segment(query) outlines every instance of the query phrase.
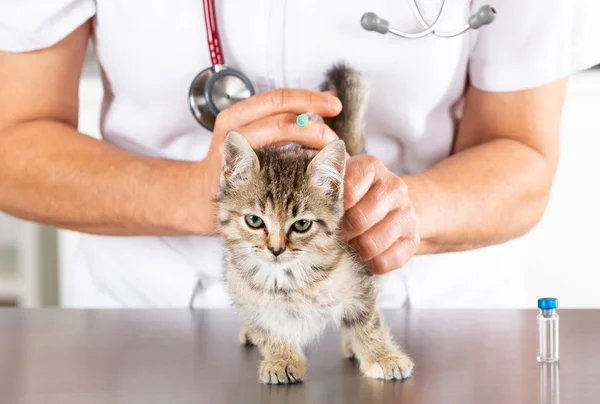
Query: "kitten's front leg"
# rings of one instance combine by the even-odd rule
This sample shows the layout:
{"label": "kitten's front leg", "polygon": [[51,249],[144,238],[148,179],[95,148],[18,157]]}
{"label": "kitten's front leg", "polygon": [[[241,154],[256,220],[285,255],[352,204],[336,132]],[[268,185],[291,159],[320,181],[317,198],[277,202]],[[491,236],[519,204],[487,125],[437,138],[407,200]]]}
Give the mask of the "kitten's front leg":
{"label": "kitten's front leg", "polygon": [[264,359],[261,363],[259,371],[259,378],[261,382],[269,384],[280,384],[297,383],[304,380],[306,369],[306,359],[300,347],[292,343],[276,338],[260,327],[256,326],[245,326],[245,334],[250,336],[251,342],[258,347],[262,354]]}
{"label": "kitten's front leg", "polygon": [[355,359],[353,336],[353,331],[347,328],[342,328],[342,351],[345,357],[352,360]]}
{"label": "kitten's front leg", "polygon": [[355,356],[360,362],[360,367],[363,374],[368,377],[380,379],[405,379],[411,375],[414,365],[410,358],[398,348],[394,344],[386,327],[382,322],[380,313],[376,310],[365,310],[350,317],[342,319],[344,333],[348,334],[345,338],[353,342],[352,346]]}

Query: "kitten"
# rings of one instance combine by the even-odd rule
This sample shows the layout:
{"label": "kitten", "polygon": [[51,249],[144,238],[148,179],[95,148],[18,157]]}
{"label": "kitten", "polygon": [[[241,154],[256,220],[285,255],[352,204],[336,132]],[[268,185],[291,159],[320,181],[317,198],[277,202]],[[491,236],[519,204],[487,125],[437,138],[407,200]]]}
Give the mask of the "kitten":
{"label": "kitten", "polygon": [[413,368],[411,359],[394,344],[377,307],[375,278],[369,275],[356,253],[337,236],[344,212],[343,201],[343,182],[347,149],[351,156],[363,152],[363,122],[365,90],[359,73],[344,65],[336,65],[328,71],[321,90],[336,90],[344,108],[339,116],[324,120],[342,139],[330,143],[319,152],[303,149],[264,148],[254,151],[241,134],[232,131],[226,136],[222,170],[218,195],[219,219],[225,247],[225,278],[234,305],[245,322],[241,335],[241,343],[257,346],[264,358],[260,366],[259,377],[262,383],[297,383],[305,378],[306,362],[302,347],[318,337],[330,319],[341,326],[343,334],[343,351],[346,357],[359,359],[361,372],[369,378],[400,379],[409,377]]}

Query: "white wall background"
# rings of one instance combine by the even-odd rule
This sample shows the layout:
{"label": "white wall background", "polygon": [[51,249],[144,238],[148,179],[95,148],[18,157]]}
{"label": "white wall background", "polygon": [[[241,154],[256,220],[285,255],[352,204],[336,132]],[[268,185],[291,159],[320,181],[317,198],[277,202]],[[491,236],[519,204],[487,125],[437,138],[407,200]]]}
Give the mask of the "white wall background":
{"label": "white wall background", "polygon": [[547,212],[541,223],[527,236],[530,246],[528,258],[529,270],[527,274],[528,288],[533,299],[543,295],[555,295],[561,297],[561,307],[600,307],[600,265],[597,254],[600,250],[600,177],[600,70],[596,69],[581,73],[570,79],[566,102],[562,119],[561,144],[561,159]]}
{"label": "white wall background", "polygon": [[[562,155],[549,206],[543,220],[525,239],[529,247],[527,256],[528,270],[526,275],[530,302],[544,295],[559,296],[562,307],[591,307],[600,308],[600,267],[596,254],[600,249],[598,232],[600,228],[600,155],[600,69],[577,74],[570,80],[562,124]],[[80,91],[81,102],[80,117],[80,131],[95,136],[99,136],[98,125],[102,90],[99,78],[94,73],[83,76]],[[70,282],[70,267],[77,238],[72,232],[60,232],[59,239],[60,252],[61,294],[63,303],[68,301],[72,286]]]}

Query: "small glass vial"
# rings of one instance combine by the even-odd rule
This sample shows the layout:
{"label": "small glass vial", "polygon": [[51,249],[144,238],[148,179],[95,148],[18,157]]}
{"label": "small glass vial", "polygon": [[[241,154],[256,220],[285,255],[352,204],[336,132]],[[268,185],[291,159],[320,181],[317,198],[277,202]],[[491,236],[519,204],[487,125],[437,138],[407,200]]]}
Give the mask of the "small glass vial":
{"label": "small glass vial", "polygon": [[538,308],[541,310],[537,317],[538,327],[538,349],[537,362],[555,362],[559,360],[559,316],[556,312],[558,305],[558,298],[542,298],[538,300]]}

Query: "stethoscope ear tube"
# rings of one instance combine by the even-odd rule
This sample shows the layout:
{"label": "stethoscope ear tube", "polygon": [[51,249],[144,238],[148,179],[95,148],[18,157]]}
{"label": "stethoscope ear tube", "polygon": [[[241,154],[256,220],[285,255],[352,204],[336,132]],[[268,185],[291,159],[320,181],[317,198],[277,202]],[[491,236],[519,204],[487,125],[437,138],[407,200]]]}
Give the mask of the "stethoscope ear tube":
{"label": "stethoscope ear tube", "polygon": [[377,32],[381,34],[385,34],[389,33],[407,39],[417,39],[432,34],[438,37],[448,38],[457,36],[471,29],[478,29],[483,26],[490,24],[495,20],[496,14],[496,10],[489,5],[485,5],[479,8],[477,12],[469,17],[467,24],[457,30],[449,32],[438,32],[436,28],[443,14],[448,0],[442,0],[442,4],[439,12],[434,22],[430,25],[425,21],[415,0],[411,0],[411,5],[415,16],[425,30],[415,33],[407,33],[399,30],[391,26],[389,22],[372,12],[365,13],[361,18],[360,24],[365,30]]}

